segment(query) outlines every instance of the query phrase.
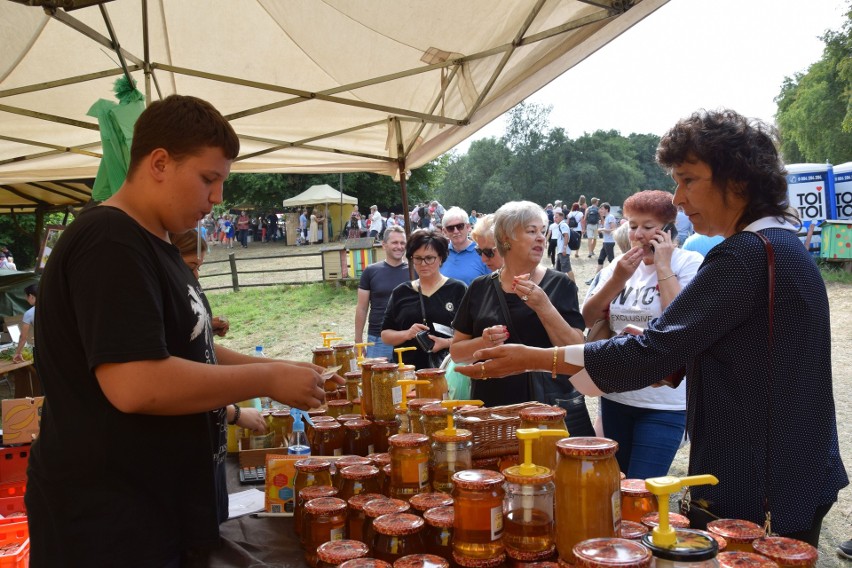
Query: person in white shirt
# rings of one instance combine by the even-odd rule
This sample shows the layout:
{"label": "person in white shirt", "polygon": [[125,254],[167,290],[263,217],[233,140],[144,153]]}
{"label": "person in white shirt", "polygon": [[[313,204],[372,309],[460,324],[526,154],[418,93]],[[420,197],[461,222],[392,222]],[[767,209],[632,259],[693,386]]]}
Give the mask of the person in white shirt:
{"label": "person in white shirt", "polygon": [[[547,254],[551,261],[551,265],[555,268],[556,264],[556,258],[557,244],[559,236],[558,229],[558,223],[554,221],[549,224],[546,236],[548,244],[548,249]],[[555,210],[551,209],[551,217],[555,215]]]}
{"label": "person in white shirt", "polygon": [[372,205],[370,209],[371,210],[370,219],[370,229],[369,236],[374,239],[378,239],[379,235],[382,231],[383,222],[381,214],[378,210],[377,205]]}

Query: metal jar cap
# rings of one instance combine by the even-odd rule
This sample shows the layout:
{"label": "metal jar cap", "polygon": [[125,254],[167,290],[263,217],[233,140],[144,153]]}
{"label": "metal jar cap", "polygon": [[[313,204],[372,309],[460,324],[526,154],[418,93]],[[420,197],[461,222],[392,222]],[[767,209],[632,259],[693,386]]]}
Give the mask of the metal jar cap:
{"label": "metal jar cap", "polygon": [[440,506],[425,511],[423,515],[425,522],[431,526],[442,528],[452,528],[454,523],[454,506]]}
{"label": "metal jar cap", "polygon": [[352,466],[347,466],[340,470],[340,474],[342,478],[346,479],[363,480],[378,477],[379,473],[379,469],[372,465],[350,465]]}
{"label": "metal jar cap", "polygon": [[429,443],[429,439],[426,435],[417,433],[406,433],[402,434],[398,434],[391,436],[388,440],[390,445],[394,447],[409,448],[425,445]]}
{"label": "metal jar cap", "polygon": [[330,564],[338,565],[346,561],[367,556],[369,552],[367,545],[362,542],[355,540],[346,539],[342,540],[335,540],[324,543],[317,548],[317,555],[320,561]]}
{"label": "metal jar cap", "polygon": [[641,544],[637,542],[619,538],[596,538],[580,542],[573,547],[573,553],[576,559],[576,565],[591,568],[611,567],[628,568],[645,568],[651,565],[652,559],[651,552]]}
{"label": "metal jar cap", "polygon": [[297,470],[303,472],[317,472],[325,470],[330,470],[331,462],[327,460],[315,458],[306,458],[295,462],[294,467]]}
{"label": "metal jar cap", "polygon": [[380,516],[374,520],[372,526],[374,531],[381,534],[395,536],[403,536],[415,534],[423,528],[424,524],[424,520],[420,517],[416,515],[408,513],[395,513]]}
{"label": "metal jar cap", "polygon": [[556,443],[557,451],[562,455],[572,457],[600,457],[614,455],[618,448],[617,442],[606,438],[594,437],[571,437],[561,439]]}
{"label": "metal jar cap", "polygon": [[654,544],[652,534],[647,534],[642,537],[642,544],[646,546],[656,558],[671,561],[675,563],[683,562],[687,563],[709,560],[716,557],[718,553],[718,543],[713,539],[698,532],[685,529],[677,529],[675,533],[675,543],[670,546],[659,546]]}
{"label": "metal jar cap", "polygon": [[410,506],[417,511],[424,512],[434,508],[448,506],[453,504],[453,499],[449,494],[438,492],[427,492],[413,495],[409,500]]}
{"label": "metal jar cap", "polygon": [[500,473],[489,470],[466,470],[455,473],[452,477],[452,480],[456,487],[467,490],[486,490],[495,488],[501,486],[505,481],[505,477]]}

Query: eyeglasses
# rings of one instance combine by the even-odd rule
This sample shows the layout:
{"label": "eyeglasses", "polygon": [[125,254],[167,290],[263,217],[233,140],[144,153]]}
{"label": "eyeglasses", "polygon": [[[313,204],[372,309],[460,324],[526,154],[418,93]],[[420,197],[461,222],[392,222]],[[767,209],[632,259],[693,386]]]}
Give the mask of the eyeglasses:
{"label": "eyeglasses", "polygon": [[490,248],[482,249],[478,247],[475,247],[475,252],[479,255],[483,255],[490,259],[494,257],[496,248]]}
{"label": "eyeglasses", "polygon": [[458,223],[460,224],[450,225],[445,225],[443,228],[449,233],[457,232],[461,232],[465,227],[467,223]]}
{"label": "eyeglasses", "polygon": [[438,256],[424,256],[426,257],[412,256],[412,260],[415,264],[430,265],[436,262]]}

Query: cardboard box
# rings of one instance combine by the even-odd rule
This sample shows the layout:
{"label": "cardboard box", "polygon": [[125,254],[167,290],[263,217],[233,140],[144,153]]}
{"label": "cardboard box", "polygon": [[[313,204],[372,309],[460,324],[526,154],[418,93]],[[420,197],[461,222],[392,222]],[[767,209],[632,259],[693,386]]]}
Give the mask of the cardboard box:
{"label": "cardboard box", "polygon": [[1,405],[3,424],[3,443],[7,445],[31,443],[38,436],[43,405],[44,397],[12,399],[3,400]]}

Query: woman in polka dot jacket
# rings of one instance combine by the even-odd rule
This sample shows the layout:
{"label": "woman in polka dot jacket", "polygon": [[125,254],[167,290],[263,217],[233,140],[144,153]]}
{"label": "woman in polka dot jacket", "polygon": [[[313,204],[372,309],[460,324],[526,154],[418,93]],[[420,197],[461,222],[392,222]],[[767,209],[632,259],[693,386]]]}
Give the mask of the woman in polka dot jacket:
{"label": "woman in polka dot jacket", "polygon": [[[698,112],[678,122],[662,139],[656,156],[677,183],[673,204],[683,208],[698,233],[726,237],[707,256],[692,282],[683,289],[658,319],[652,321],[642,336],[622,335],[611,340],[547,350],[515,345],[505,345],[474,354],[484,363],[456,369],[471,376],[500,376],[531,368],[574,374],[572,381],[581,392],[592,395],[641,389],[686,366],[687,384],[687,429],[691,439],[689,473],[714,473],[719,485],[692,487],[692,498],[718,517],[744,519],[762,524],[769,510],[773,532],[817,545],[822,521],[848,480],[839,452],[832,384],[828,299],[819,270],[797,237],[787,198],[786,173],[778,155],[772,128],[728,110]],[[774,300],[769,302],[769,255],[757,233],[766,237],[774,252]],[[699,511],[693,506],[691,521],[700,524]]]}

